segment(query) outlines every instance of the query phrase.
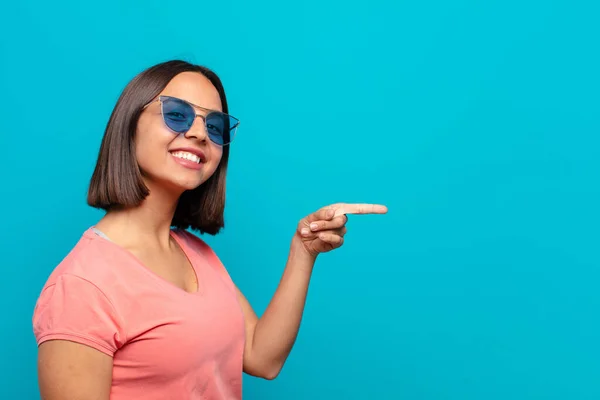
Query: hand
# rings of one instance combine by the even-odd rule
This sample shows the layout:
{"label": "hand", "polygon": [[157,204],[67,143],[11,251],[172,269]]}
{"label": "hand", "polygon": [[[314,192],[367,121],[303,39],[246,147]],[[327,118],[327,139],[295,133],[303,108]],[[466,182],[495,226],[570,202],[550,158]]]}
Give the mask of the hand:
{"label": "hand", "polygon": [[324,207],[312,214],[302,219],[298,224],[297,233],[305,250],[312,256],[316,256],[321,253],[330,251],[339,247],[343,244],[344,238],[346,231],[347,214],[383,214],[387,213],[387,207],[375,204],[352,204],[339,203]]}

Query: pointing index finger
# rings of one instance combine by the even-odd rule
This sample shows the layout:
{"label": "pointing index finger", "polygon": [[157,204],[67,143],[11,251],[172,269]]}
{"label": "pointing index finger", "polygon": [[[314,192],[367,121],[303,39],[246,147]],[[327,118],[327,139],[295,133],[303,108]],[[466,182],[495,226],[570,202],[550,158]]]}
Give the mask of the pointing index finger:
{"label": "pointing index finger", "polygon": [[386,206],[377,204],[368,204],[360,203],[358,204],[342,204],[337,207],[336,208],[335,216],[346,214],[385,214],[388,210]]}

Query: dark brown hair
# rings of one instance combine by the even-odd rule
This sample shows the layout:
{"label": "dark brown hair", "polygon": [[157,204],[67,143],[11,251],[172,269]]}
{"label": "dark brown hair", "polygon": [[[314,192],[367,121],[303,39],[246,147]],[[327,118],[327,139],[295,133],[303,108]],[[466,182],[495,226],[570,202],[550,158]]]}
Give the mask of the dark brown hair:
{"label": "dark brown hair", "polygon": [[[179,60],[174,60],[155,65],[138,74],[125,88],[117,102],[108,122],[100,148],[96,166],[92,176],[88,192],[87,202],[90,206],[107,210],[134,207],[139,206],[149,193],[149,189],[145,185],[136,159],[134,139],[139,118],[145,105],[154,100],[174,77],[183,72],[197,72],[209,79],[219,93],[223,112],[228,113],[228,106],[223,86],[219,77],[208,68]],[[229,155],[229,145],[223,147],[222,158],[214,174],[204,183],[196,189],[184,192],[181,196],[171,225],[183,229],[191,228],[214,236],[224,226],[224,217],[226,172]]]}

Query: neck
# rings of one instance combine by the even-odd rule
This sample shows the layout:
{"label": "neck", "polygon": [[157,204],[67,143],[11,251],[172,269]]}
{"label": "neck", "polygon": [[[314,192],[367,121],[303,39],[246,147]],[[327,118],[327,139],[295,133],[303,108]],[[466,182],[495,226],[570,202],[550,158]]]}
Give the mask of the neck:
{"label": "neck", "polygon": [[151,194],[137,207],[109,211],[95,226],[104,233],[112,240],[120,244],[124,247],[134,248],[144,246],[158,246],[164,249],[168,249],[170,245],[170,233],[171,225],[177,205],[180,193],[175,194],[164,189],[146,182]]}

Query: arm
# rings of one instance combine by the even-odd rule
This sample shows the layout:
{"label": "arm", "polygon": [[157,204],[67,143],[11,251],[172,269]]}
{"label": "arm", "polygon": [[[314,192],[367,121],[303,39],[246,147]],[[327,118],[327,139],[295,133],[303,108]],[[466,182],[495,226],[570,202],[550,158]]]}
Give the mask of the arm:
{"label": "arm", "polygon": [[292,348],[297,336],[305,304],[310,279],[315,260],[315,256],[308,254],[298,240],[293,239],[286,267],[277,289],[263,316],[259,319],[242,293],[238,289],[238,298],[245,316],[246,326],[246,345],[244,355],[244,371],[249,374],[267,379],[274,379],[280,372]]}
{"label": "arm", "polygon": [[342,245],[346,230],[347,214],[384,214],[388,209],[384,206],[369,204],[335,204],[323,208],[301,220],[292,241],[290,252],[284,272],[277,289],[262,317],[258,319],[251,306],[238,289],[238,298],[245,316],[246,330],[246,345],[244,355],[244,371],[249,374],[273,380],[280,372],[295,342],[299,329],[313,267],[318,254],[336,249]]}
{"label": "arm", "polygon": [[41,398],[43,400],[109,400],[112,378],[112,357],[88,346],[64,340],[52,340],[40,344],[38,355],[38,376]]}

